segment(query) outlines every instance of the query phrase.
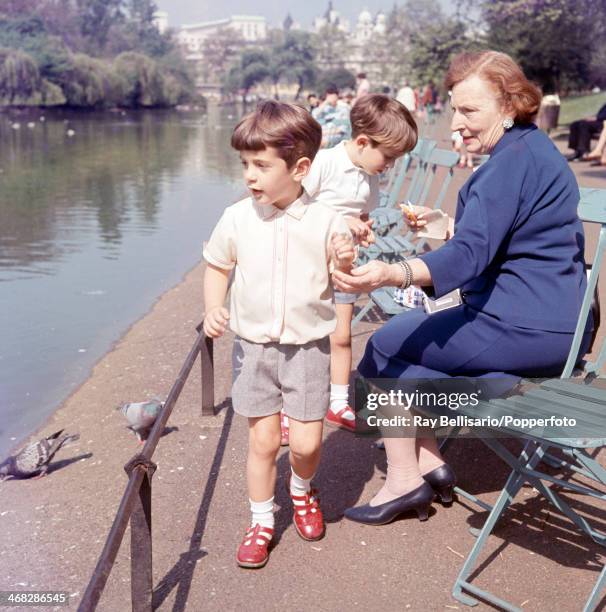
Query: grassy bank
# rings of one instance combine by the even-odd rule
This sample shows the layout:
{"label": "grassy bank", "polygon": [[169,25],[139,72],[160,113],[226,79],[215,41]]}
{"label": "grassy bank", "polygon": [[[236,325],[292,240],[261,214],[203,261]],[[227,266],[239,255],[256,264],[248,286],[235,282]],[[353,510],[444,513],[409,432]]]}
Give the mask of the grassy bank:
{"label": "grassy bank", "polygon": [[599,93],[573,97],[562,99],[559,121],[560,126],[569,124],[575,120],[590,116],[594,116],[602,105],[606,104],[606,90]]}

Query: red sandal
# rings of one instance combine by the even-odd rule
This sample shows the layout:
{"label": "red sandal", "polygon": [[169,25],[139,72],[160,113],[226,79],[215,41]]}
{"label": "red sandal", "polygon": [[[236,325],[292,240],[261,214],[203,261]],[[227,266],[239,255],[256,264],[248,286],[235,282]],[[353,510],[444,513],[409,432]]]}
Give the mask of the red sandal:
{"label": "red sandal", "polygon": [[319,506],[319,499],[316,489],[311,489],[310,491],[301,496],[290,494],[294,507],[293,521],[298,535],[303,539],[309,541],[313,541],[321,539],[325,533],[325,527],[322,512]]}
{"label": "red sandal", "polygon": [[355,419],[344,418],[344,415],[348,413],[354,415],[352,408],[348,405],[335,413],[329,410],[325,418],[327,425],[334,427],[341,428],[354,433],[356,429]]}
{"label": "red sandal", "polygon": [[256,524],[248,529],[238,549],[236,559],[238,566],[245,568],[260,568],[266,565],[269,558],[269,548],[274,532],[273,528],[264,527],[259,524]]}

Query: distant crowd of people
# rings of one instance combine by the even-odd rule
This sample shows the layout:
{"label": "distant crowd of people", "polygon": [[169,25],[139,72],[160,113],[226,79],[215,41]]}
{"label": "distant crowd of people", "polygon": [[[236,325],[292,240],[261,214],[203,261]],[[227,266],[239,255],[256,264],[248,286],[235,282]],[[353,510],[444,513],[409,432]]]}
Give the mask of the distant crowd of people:
{"label": "distant crowd of people", "polygon": [[[371,91],[371,84],[365,73],[359,73],[357,77],[356,90],[348,89],[340,90],[334,83],[327,86],[321,97],[314,93],[310,93],[307,97],[308,107],[313,116],[321,124],[323,133],[322,148],[330,148],[347,139],[351,136],[351,126],[349,118],[349,114],[353,104]],[[421,121],[431,120],[434,115],[441,112],[444,107],[437,87],[431,79],[424,87],[412,87],[406,79],[397,91],[387,86],[380,87],[381,93],[390,95],[395,91],[395,98],[408,110]]]}

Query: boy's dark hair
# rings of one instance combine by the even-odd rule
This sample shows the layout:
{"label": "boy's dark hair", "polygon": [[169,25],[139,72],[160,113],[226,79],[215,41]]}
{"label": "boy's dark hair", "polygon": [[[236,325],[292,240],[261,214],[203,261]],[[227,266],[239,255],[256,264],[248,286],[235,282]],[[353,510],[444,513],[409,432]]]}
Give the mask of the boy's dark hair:
{"label": "boy's dark hair", "polygon": [[317,98],[317,95],[314,93],[310,93],[307,95],[307,99],[308,101],[312,98]]}
{"label": "boy's dark hair", "polygon": [[326,87],[325,94],[339,94],[339,90],[337,86],[334,84],[330,84]]}
{"label": "boy's dark hair", "polygon": [[321,127],[308,111],[295,105],[269,100],[258,104],[256,110],[244,117],[235,127],[231,140],[231,146],[238,151],[260,151],[270,147],[275,148],[279,157],[285,161],[289,169],[303,156],[313,160],[320,146],[322,138],[322,131]]}
{"label": "boy's dark hair", "polygon": [[369,94],[364,96],[355,103],[350,114],[353,139],[362,134],[369,138],[373,146],[380,146],[384,152],[391,157],[398,157],[413,149],[417,142],[418,133],[417,126],[412,116],[405,106],[389,96],[382,94]]}

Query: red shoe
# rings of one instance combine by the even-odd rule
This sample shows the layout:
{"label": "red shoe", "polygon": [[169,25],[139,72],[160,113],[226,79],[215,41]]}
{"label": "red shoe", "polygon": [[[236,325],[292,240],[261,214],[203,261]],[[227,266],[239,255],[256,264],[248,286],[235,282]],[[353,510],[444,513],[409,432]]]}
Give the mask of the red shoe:
{"label": "red shoe", "polygon": [[280,421],[281,437],[280,446],[289,446],[289,423],[288,418],[284,412],[280,412]]}
{"label": "red shoe", "polygon": [[274,530],[267,527],[263,527],[258,523],[248,529],[238,549],[236,560],[239,566],[245,568],[261,568],[267,563],[269,556],[269,552],[268,548],[271,542],[273,536]]}
{"label": "red shoe", "polygon": [[355,419],[344,418],[344,414],[349,414],[354,415],[352,408],[348,405],[336,412],[335,414],[330,408],[325,418],[326,423],[330,426],[344,429],[351,432],[355,432],[356,428]]}
{"label": "red shoe", "polygon": [[290,494],[294,507],[293,521],[298,535],[303,539],[309,541],[313,541],[321,539],[325,533],[325,527],[322,512],[319,506],[319,501],[316,489],[311,489],[307,494],[297,496]]}

